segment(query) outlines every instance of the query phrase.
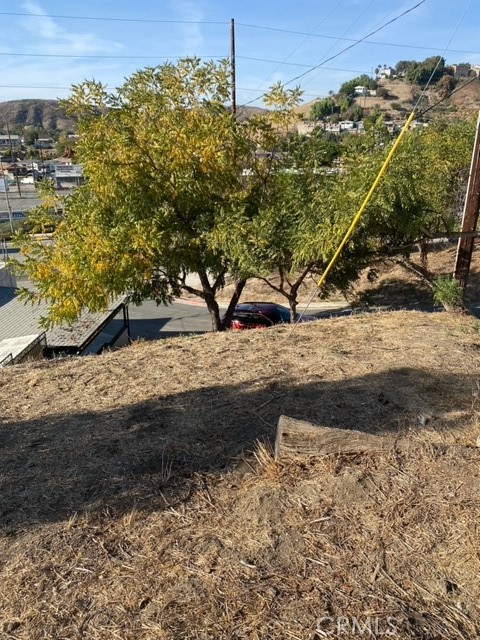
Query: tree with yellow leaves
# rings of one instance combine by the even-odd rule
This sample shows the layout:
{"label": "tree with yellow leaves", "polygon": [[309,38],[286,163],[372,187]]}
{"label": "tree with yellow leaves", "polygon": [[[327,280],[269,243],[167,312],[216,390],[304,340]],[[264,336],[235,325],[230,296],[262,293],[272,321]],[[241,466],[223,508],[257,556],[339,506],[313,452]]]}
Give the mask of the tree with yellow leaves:
{"label": "tree with yellow leaves", "polygon": [[[26,257],[26,272],[36,288],[26,297],[48,300],[49,310],[45,325],[74,321],[84,308],[95,311],[105,308],[112,297],[124,294],[134,303],[150,297],[160,303],[168,303],[183,290],[204,298],[210,313],[214,331],[226,328],[249,274],[241,269],[238,259],[220,240],[219,228],[226,230],[234,219],[255,216],[261,206],[274,160],[258,159],[257,149],[277,146],[283,122],[299,95],[297,90],[286,91],[276,86],[269,97],[269,104],[274,107],[270,118],[239,122],[226,107],[230,92],[228,62],[205,62],[193,58],[135,72],[118,90],[110,94],[100,82],[88,81],[73,87],[71,96],[62,104],[67,113],[77,119],[78,140],[75,159],[83,165],[85,183],[63,202],[63,218],[47,247],[28,235],[19,239]],[[225,318],[220,315],[217,294],[224,285],[227,273],[235,279],[235,287]],[[196,274],[199,286],[192,286],[186,276]]]}

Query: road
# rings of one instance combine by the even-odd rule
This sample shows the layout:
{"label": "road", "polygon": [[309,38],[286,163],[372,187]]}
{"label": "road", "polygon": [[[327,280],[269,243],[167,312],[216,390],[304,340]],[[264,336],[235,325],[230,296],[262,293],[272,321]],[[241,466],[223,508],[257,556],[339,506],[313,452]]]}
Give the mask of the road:
{"label": "road", "polygon": [[[32,208],[37,206],[40,204],[40,200],[34,186],[29,184],[25,185],[20,184],[20,195],[18,192],[16,185],[11,185],[9,189],[8,196],[10,202],[11,210],[14,212],[25,212]],[[0,217],[4,218],[8,220],[8,208],[5,193],[0,193]]]}
{"label": "road", "polygon": [[170,306],[161,305],[157,306],[154,301],[144,301],[140,306],[129,305],[130,328],[132,339],[144,339],[148,340],[171,337],[188,334],[201,334],[211,330],[211,323],[209,314],[205,305],[199,304],[183,303],[177,300]]}

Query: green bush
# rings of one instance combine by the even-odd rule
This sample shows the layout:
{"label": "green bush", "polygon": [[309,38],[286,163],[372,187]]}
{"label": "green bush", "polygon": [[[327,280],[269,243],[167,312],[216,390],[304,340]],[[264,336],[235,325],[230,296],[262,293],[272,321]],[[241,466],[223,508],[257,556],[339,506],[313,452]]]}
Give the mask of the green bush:
{"label": "green bush", "polygon": [[463,292],[461,287],[459,281],[451,276],[443,275],[434,279],[433,299],[436,304],[441,304],[446,309],[459,309],[463,307]]}

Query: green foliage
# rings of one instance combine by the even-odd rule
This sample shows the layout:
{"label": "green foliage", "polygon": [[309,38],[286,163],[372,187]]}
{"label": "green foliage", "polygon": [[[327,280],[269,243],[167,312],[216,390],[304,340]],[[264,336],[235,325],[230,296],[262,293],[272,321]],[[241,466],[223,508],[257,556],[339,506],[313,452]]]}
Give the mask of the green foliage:
{"label": "green foliage", "polygon": [[38,128],[34,127],[28,127],[24,132],[23,136],[25,145],[30,146],[34,145],[35,141],[40,137],[40,134]]}
{"label": "green foliage", "polygon": [[433,294],[434,302],[443,306],[448,310],[462,308],[463,304],[463,292],[459,281],[451,276],[442,275],[435,278]]}
{"label": "green foliage", "polygon": [[455,87],[456,83],[453,77],[449,75],[444,75],[437,83],[436,88],[441,98],[447,98],[451,94]]}
{"label": "green foliage", "polygon": [[[150,297],[160,303],[167,303],[183,289],[203,297],[209,309],[214,329],[223,329],[216,297],[228,273],[238,274],[240,291],[244,275],[236,245],[220,241],[236,225],[255,216],[265,197],[265,189],[278,161],[273,153],[258,158],[254,153],[257,148],[267,151],[278,149],[280,130],[291,118],[291,110],[298,100],[299,89],[286,91],[276,84],[266,99],[272,110],[268,118],[256,118],[240,124],[225,107],[230,91],[228,62],[204,62],[193,58],[137,71],[115,92],[109,93],[102,84],[93,81],[74,86],[70,98],[63,103],[65,110],[77,119],[80,137],[75,154],[82,166],[87,181],[65,200],[63,221],[57,227],[51,244],[45,245],[26,235],[18,239],[26,256],[26,270],[37,288],[30,296],[33,300],[43,298],[50,302],[46,325],[73,321],[85,308],[95,311],[105,308],[113,297],[126,294],[134,303]],[[198,288],[190,286],[185,278],[188,273],[196,273],[201,284]],[[248,169],[249,177],[242,179],[243,169]]]}
{"label": "green foliage", "polygon": [[284,165],[289,168],[294,168],[304,170],[307,165],[311,170],[317,167],[326,166],[331,166],[333,161],[341,154],[342,147],[337,139],[325,134],[321,128],[316,128],[310,136],[305,136],[296,134],[289,137],[282,141],[281,146],[281,150],[287,154],[284,160]]}
{"label": "green foliage", "polygon": [[57,139],[55,145],[55,154],[60,157],[67,155],[72,155],[73,150],[74,152],[75,142],[69,138],[67,133],[63,132],[57,136]]}
{"label": "green foliage", "polygon": [[356,86],[364,86],[370,89],[376,89],[378,85],[376,81],[365,74],[359,76],[354,78],[353,79],[342,84],[339,90],[339,95],[344,96],[354,96]]}
{"label": "green foliage", "polygon": [[312,105],[309,116],[310,120],[314,121],[321,120],[327,118],[335,113],[339,111],[339,107],[336,105],[335,101],[331,96],[322,100],[317,101]]}
{"label": "green foliage", "polygon": [[364,111],[361,106],[357,105],[353,105],[344,111],[341,115],[347,120],[351,120],[357,122],[363,119],[364,115]]}
{"label": "green foliage", "polygon": [[429,80],[433,83],[436,83],[445,73],[445,59],[434,56],[425,59],[423,62],[411,62],[407,64],[405,71],[405,77],[408,82],[422,86],[426,84]]}

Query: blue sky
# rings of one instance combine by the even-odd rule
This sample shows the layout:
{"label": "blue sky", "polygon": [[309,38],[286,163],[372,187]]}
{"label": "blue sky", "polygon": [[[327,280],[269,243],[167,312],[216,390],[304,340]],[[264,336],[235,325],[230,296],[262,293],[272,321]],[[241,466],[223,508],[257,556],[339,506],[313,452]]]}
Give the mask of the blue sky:
{"label": "blue sky", "polygon": [[[76,3],[57,0],[20,0],[14,3],[3,0],[0,4],[1,37],[0,44],[0,101],[21,98],[52,98],[65,97],[71,84],[94,78],[114,88],[137,69],[190,55],[211,58],[227,57],[229,53],[229,21],[234,17],[236,26],[237,96],[239,104],[253,101],[275,81],[286,82],[325,60],[416,4],[419,0],[267,0],[135,0],[85,0]],[[480,23],[480,3],[476,0],[425,0],[419,7],[371,37],[290,85],[301,84],[305,101],[327,95],[330,89],[336,91],[341,83],[364,72],[369,74],[380,64],[394,65],[398,60],[422,60],[426,57],[443,54],[449,64],[466,61],[480,65],[480,43],[477,36]],[[71,19],[58,16],[77,16]]]}

